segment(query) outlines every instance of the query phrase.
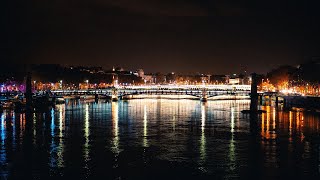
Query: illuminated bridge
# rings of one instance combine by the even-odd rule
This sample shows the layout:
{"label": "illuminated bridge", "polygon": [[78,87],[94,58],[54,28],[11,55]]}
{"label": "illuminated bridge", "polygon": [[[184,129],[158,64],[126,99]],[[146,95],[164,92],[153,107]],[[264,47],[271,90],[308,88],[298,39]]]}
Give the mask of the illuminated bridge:
{"label": "illuminated bridge", "polygon": [[67,96],[78,95],[100,95],[104,96],[109,97],[113,100],[116,100],[134,95],[188,95],[192,96],[197,97],[201,100],[204,101],[211,97],[224,95],[247,96],[250,94],[251,89],[251,85],[189,85],[148,85],[146,86],[118,86],[112,87],[105,89],[99,89],[77,90],[55,90],[51,92],[57,95]]}

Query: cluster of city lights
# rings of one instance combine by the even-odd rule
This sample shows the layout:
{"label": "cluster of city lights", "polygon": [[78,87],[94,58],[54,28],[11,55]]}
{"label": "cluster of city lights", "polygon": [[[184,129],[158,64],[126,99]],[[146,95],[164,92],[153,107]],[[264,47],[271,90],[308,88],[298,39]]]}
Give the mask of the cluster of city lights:
{"label": "cluster of city lights", "polygon": [[260,87],[260,91],[265,92],[279,92],[286,95],[291,95],[306,96],[304,95],[318,96],[320,95],[319,86],[310,86],[309,84],[297,86],[288,85],[290,84],[286,81],[280,83],[276,86],[272,84],[268,81],[264,81],[262,80]]}
{"label": "cluster of city lights", "polygon": [[[85,80],[81,83],[76,84],[72,83],[67,83],[66,84],[64,80],[60,80],[56,82],[45,83],[38,81],[34,80],[32,83],[32,87],[33,91],[58,90],[76,90],[99,89],[103,89],[112,87],[139,88],[150,88],[155,86],[159,86],[159,84],[148,84],[144,83],[135,85],[130,83],[119,83],[117,79],[114,79],[113,83],[103,83],[105,82],[97,83],[92,83],[91,84],[89,80]],[[311,85],[307,83],[306,85],[293,86],[292,84],[287,81],[284,81],[275,85],[270,82],[269,79],[262,79],[259,88],[259,92],[279,92],[286,95],[296,95],[303,96],[307,95],[318,96],[320,95],[320,85]],[[176,83],[167,84],[165,85],[161,85],[162,87],[171,88],[204,88],[202,87],[209,88],[214,88],[220,86],[226,86],[226,83],[208,83],[202,80],[202,83],[196,85]],[[8,83],[6,84],[4,83],[0,85],[0,93],[16,91],[20,92],[25,92],[25,85],[16,83]],[[234,84],[233,86],[238,86]]]}
{"label": "cluster of city lights", "polygon": [[5,92],[20,91],[22,92],[25,91],[25,87],[24,85],[14,84],[2,84],[0,87],[0,91],[1,93]]}

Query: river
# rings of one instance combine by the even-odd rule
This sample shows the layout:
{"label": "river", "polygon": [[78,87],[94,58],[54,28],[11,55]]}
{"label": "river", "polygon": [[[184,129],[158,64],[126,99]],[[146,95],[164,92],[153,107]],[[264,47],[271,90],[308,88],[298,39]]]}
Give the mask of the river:
{"label": "river", "polygon": [[131,100],[114,102],[106,101],[93,102],[76,100],[67,100],[66,104],[59,105],[45,113],[20,114],[7,110],[1,113],[0,136],[0,176],[4,179],[151,179],[187,179],[191,178],[202,179],[320,179],[320,116],[297,111],[283,111],[271,106],[260,106],[259,108],[268,111],[255,118],[256,126],[250,125],[250,116],[240,112],[250,107],[250,100],[215,100],[204,102],[188,99],[133,99]]}

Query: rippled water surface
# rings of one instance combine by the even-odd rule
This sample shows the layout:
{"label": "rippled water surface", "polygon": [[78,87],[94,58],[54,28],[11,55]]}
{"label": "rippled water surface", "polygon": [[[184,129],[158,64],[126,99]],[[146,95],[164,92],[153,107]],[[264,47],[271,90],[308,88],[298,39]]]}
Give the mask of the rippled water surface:
{"label": "rippled water surface", "polygon": [[93,179],[181,179],[185,178],[210,179],[320,179],[320,121],[319,116],[302,112],[284,111],[277,110],[270,106],[260,106],[268,112],[253,118],[241,113],[241,110],[248,109],[251,101],[246,100],[210,101],[203,103],[197,100],[139,99],[126,101],[112,102],[97,102],[69,101],[64,105],[59,105],[45,113],[20,114],[9,111],[1,112],[0,137],[0,177],[4,179],[82,179],[86,178]]}

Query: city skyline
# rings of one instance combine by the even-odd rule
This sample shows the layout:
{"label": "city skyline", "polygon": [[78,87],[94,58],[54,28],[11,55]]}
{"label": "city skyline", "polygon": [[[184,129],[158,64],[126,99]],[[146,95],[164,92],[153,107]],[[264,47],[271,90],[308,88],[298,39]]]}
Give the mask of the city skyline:
{"label": "city skyline", "polygon": [[320,22],[320,1],[289,0],[285,1],[273,0],[263,1],[247,0],[49,0],[3,0],[0,9],[0,179],[175,179],[320,179]]}

